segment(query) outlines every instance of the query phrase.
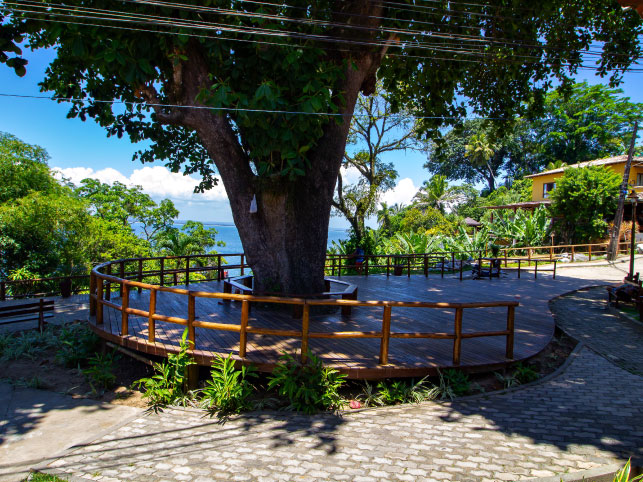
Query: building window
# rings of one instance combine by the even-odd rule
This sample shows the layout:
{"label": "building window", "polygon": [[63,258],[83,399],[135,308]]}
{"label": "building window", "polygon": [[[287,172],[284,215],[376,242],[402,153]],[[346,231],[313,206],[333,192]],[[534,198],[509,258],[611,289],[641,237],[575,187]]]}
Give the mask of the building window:
{"label": "building window", "polygon": [[552,190],[555,188],[556,184],[555,182],[552,182],[548,183],[544,183],[543,188],[543,198],[546,199],[548,198]]}
{"label": "building window", "polygon": [[638,173],[636,179],[636,186],[643,186],[643,173]]}

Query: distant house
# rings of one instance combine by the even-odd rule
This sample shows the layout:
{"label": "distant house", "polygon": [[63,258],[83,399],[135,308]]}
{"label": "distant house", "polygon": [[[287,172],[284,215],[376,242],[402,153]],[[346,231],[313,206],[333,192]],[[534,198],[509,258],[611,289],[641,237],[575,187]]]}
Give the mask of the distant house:
{"label": "distant house", "polygon": [[[498,206],[490,206],[486,209],[497,210],[513,210],[514,212],[518,209],[529,210],[533,210],[543,205],[548,206],[551,202],[550,195],[556,185],[556,181],[563,175],[564,171],[568,169],[602,165],[619,174],[622,179],[627,159],[627,155],[622,155],[613,157],[583,162],[545,171],[535,174],[524,176],[533,180],[532,194],[531,201]],[[639,193],[643,193],[643,157],[634,157],[631,166],[629,180],[630,189],[634,189]],[[626,204],[626,219],[629,215],[627,213],[628,209]],[[493,222],[493,213],[491,218]]]}
{"label": "distant house", "polygon": [[[617,173],[622,179],[627,159],[627,155],[622,155],[613,157],[583,162],[535,174],[524,176],[533,180],[532,195],[532,202],[537,202],[545,204],[556,185],[557,179],[561,177],[565,170],[573,168],[580,168],[592,166],[603,166]],[[629,178],[629,185],[638,192],[643,192],[643,157],[633,157]]]}

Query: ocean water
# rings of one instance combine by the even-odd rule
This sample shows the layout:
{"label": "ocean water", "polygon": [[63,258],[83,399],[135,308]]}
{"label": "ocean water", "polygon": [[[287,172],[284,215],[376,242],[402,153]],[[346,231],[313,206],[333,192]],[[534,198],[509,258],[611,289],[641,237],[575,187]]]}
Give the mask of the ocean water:
{"label": "ocean water", "polygon": [[[222,241],[226,244],[223,247],[217,246],[213,248],[220,253],[243,253],[243,249],[237,229],[232,223],[214,222],[204,222],[204,227],[216,229],[218,233],[216,237],[216,241]],[[349,234],[346,229],[329,228],[327,246],[330,247],[333,241],[338,241],[344,239],[348,239]],[[138,236],[142,235],[142,227],[137,222],[131,225]],[[178,221],[173,226],[177,228],[181,228],[184,222]]]}

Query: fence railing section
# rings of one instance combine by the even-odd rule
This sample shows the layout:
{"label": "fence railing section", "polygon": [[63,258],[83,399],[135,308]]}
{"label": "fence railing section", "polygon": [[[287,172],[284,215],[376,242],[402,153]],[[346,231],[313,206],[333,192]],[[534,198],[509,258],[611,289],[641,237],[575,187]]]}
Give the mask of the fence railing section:
{"label": "fence railing section", "polygon": [[[239,336],[239,357],[246,358],[248,345],[247,334],[269,335],[300,339],[300,356],[305,362],[310,340],[315,338],[344,339],[380,338],[379,362],[382,366],[388,364],[390,339],[444,339],[453,341],[453,365],[460,365],[462,340],[468,338],[501,336],[506,338],[505,358],[513,360],[514,338],[514,322],[515,308],[520,304],[515,301],[502,301],[459,303],[441,303],[386,301],[369,301],[330,299],[312,299],[205,292],[154,285],[113,275],[114,265],[119,270],[125,260],[98,265],[91,273],[90,315],[95,317],[97,326],[103,325],[105,318],[104,307],[112,308],[120,312],[120,337],[129,336],[129,315],[146,318],[148,322],[148,344],[156,343],[156,321],[186,326],[191,350],[197,349],[196,328],[237,332]],[[318,332],[310,330],[310,310],[312,306],[363,307],[382,309],[381,328],[376,331],[344,331]],[[392,312],[394,308],[400,308],[454,310],[453,332],[401,332],[392,329]],[[294,330],[267,328],[249,325],[250,306],[254,303],[298,305],[302,314],[300,328]],[[195,307],[197,298],[217,299],[241,302],[240,319],[238,323],[220,323],[198,319]],[[506,328],[502,330],[481,332],[463,331],[463,310],[506,307]],[[187,296],[187,311],[185,317],[170,316],[161,312],[158,301],[159,291]],[[130,307],[130,294],[132,290],[149,290],[149,301],[147,310]],[[117,285],[121,295],[119,303],[108,299],[109,285]]]}
{"label": "fence railing section", "polygon": [[[220,281],[230,275],[238,274],[243,275],[251,270],[243,253],[213,254],[124,259],[107,265],[111,271],[107,274],[117,274],[125,279],[157,283],[162,286],[184,284],[203,281]],[[325,271],[327,275],[336,276],[351,274],[364,274],[385,273],[389,275],[402,275],[440,273],[441,277],[446,273],[460,272],[460,280],[466,264],[462,259],[475,260],[489,258],[490,250],[407,254],[365,255],[363,264],[358,268],[354,255],[327,254]],[[498,257],[502,259],[505,269],[517,264],[522,268],[547,261],[559,260],[565,252],[570,261],[577,261],[580,254],[590,260],[606,255],[608,243],[517,247],[500,248]],[[88,293],[90,286],[90,274],[23,280],[0,280],[0,301],[8,299],[65,295],[63,284],[70,282],[69,294]],[[619,254],[630,254],[630,242],[619,243]],[[106,288],[109,294],[111,290],[109,283]]]}

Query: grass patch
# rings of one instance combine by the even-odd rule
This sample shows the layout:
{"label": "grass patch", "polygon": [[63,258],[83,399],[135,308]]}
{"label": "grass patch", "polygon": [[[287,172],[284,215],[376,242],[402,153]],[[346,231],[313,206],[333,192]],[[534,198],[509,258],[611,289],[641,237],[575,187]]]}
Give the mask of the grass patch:
{"label": "grass patch", "polygon": [[67,479],[63,479],[58,477],[54,475],[42,473],[32,473],[28,478],[23,481],[34,482],[68,482]]}

